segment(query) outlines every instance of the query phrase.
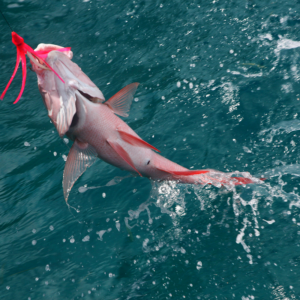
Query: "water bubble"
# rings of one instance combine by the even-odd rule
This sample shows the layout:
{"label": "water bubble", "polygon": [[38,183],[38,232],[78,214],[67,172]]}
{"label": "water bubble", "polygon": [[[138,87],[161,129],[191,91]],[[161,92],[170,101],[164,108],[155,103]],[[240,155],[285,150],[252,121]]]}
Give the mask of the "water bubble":
{"label": "water bubble", "polygon": [[85,186],[81,186],[83,187],[79,187],[78,190],[80,193],[83,193],[87,191],[89,189]]}
{"label": "water bubble", "polygon": [[197,267],[197,270],[200,270],[202,267],[202,263],[203,262],[199,261],[197,263],[196,269]]}
{"label": "water bubble", "polygon": [[103,240],[103,236],[106,231],[107,230],[101,230],[98,232],[95,233],[99,235],[99,239],[102,241]]}
{"label": "water bubble", "polygon": [[90,240],[90,236],[89,235],[85,236],[82,240],[84,242],[86,242]]}
{"label": "water bubble", "polygon": [[116,225],[116,227],[119,232],[120,230],[120,224],[117,220]]}

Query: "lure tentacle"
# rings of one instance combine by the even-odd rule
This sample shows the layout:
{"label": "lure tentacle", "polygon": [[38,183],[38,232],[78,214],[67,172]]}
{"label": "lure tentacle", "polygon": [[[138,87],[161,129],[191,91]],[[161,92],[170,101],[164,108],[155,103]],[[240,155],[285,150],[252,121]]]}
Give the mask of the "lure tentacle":
{"label": "lure tentacle", "polygon": [[22,51],[20,51],[20,53],[22,64],[22,84],[20,92],[17,98],[13,103],[14,104],[16,104],[19,100],[21,97],[25,87],[26,79],[27,75],[26,62],[26,57],[24,52]]}
{"label": "lure tentacle", "polygon": [[18,48],[17,49],[17,58],[15,68],[13,73],[7,85],[6,86],[5,90],[3,92],[0,97],[0,98],[2,101],[9,87],[15,76],[19,66],[20,60],[20,54]]}

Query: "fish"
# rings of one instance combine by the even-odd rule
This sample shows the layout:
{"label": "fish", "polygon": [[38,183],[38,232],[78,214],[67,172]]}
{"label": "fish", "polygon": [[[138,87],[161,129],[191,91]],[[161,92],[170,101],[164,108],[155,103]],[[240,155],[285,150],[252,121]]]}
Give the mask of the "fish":
{"label": "fish", "polygon": [[239,173],[240,176],[231,176],[235,173],[225,173],[211,169],[199,170],[191,170],[169,160],[158,153],[158,149],[145,141],[119,117],[128,117],[133,98],[139,84],[135,82],[126,86],[106,101],[101,91],[81,69],[78,65],[71,60],[73,56],[72,49],[50,44],[41,44],[34,50],[35,54],[45,53],[42,61],[37,55],[31,55],[32,70],[36,73],[38,81],[38,87],[49,116],[59,135],[62,139],[65,135],[74,142],[67,157],[63,173],[63,190],[64,198],[67,204],[71,189],[80,176],[99,158],[108,163],[121,169],[126,170],[138,176],[146,177],[155,181],[162,181],[166,180],[189,184],[212,184],[218,186],[228,185],[232,186],[259,183],[264,179],[254,177],[246,172]]}

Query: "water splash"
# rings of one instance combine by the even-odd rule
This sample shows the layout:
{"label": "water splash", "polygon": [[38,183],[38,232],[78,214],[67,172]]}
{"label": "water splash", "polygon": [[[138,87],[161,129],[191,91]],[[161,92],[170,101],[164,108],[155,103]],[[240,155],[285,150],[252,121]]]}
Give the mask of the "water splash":
{"label": "water splash", "polygon": [[[152,182],[152,189],[151,194],[147,201],[141,204],[136,210],[132,209],[128,211],[128,216],[124,220],[127,228],[131,230],[131,235],[134,236],[135,232],[139,232],[139,236],[145,236],[141,241],[143,251],[148,253],[154,251],[158,251],[163,247],[167,247],[176,252],[186,251],[180,247],[180,241],[193,231],[195,234],[200,232],[196,229],[188,229],[185,233],[181,224],[194,224],[196,218],[201,218],[202,226],[202,234],[197,237],[198,242],[211,236],[219,226],[234,226],[236,231],[235,241],[234,242],[242,247],[248,260],[249,264],[253,264],[257,258],[253,256],[252,250],[259,241],[262,231],[275,223],[278,216],[283,213],[288,217],[291,213],[288,211],[293,207],[300,207],[300,196],[295,191],[288,193],[283,190],[285,183],[280,173],[273,173],[272,182],[265,182],[244,186],[230,186],[216,187],[209,185],[185,185],[174,182]],[[164,216],[168,216],[171,225],[168,228],[167,232],[155,234],[154,229],[159,221]],[[277,216],[273,214],[273,203],[280,200],[285,207],[285,213],[282,209]],[[189,203],[199,201],[198,212],[195,208],[195,203]],[[235,220],[230,221],[232,212]],[[144,222],[144,216],[147,216],[148,222]],[[187,223],[182,220],[190,220]],[[151,237],[147,237],[150,231]],[[156,212],[158,207],[160,213]],[[273,183],[276,177],[277,182]]]}

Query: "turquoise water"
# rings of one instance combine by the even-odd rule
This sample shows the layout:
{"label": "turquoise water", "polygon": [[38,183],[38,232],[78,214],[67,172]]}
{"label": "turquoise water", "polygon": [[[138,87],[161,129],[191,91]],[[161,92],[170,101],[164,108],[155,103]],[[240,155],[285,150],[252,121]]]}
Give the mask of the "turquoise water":
{"label": "turquoise water", "polygon": [[[211,168],[223,171],[245,171],[268,179],[260,185],[240,186],[233,190],[215,187],[152,183],[146,178],[127,177],[127,173],[98,160],[76,183],[69,197],[70,209],[65,203],[62,190],[62,173],[71,142],[66,147],[49,120],[36,84],[36,75],[29,71],[25,91],[18,104],[12,105],[21,87],[21,70],[1,103],[0,248],[0,299],[262,299],[300,299],[300,190],[299,140],[300,74],[300,28],[299,1],[143,1],[5,1],[1,3],[1,8],[14,30],[34,49],[41,42],[73,47],[74,60],[101,90],[107,99],[129,83],[140,82],[127,122],[145,140],[161,150],[162,155],[189,168]],[[0,17],[0,87],[2,91],[13,72],[16,54],[9,28]]]}

